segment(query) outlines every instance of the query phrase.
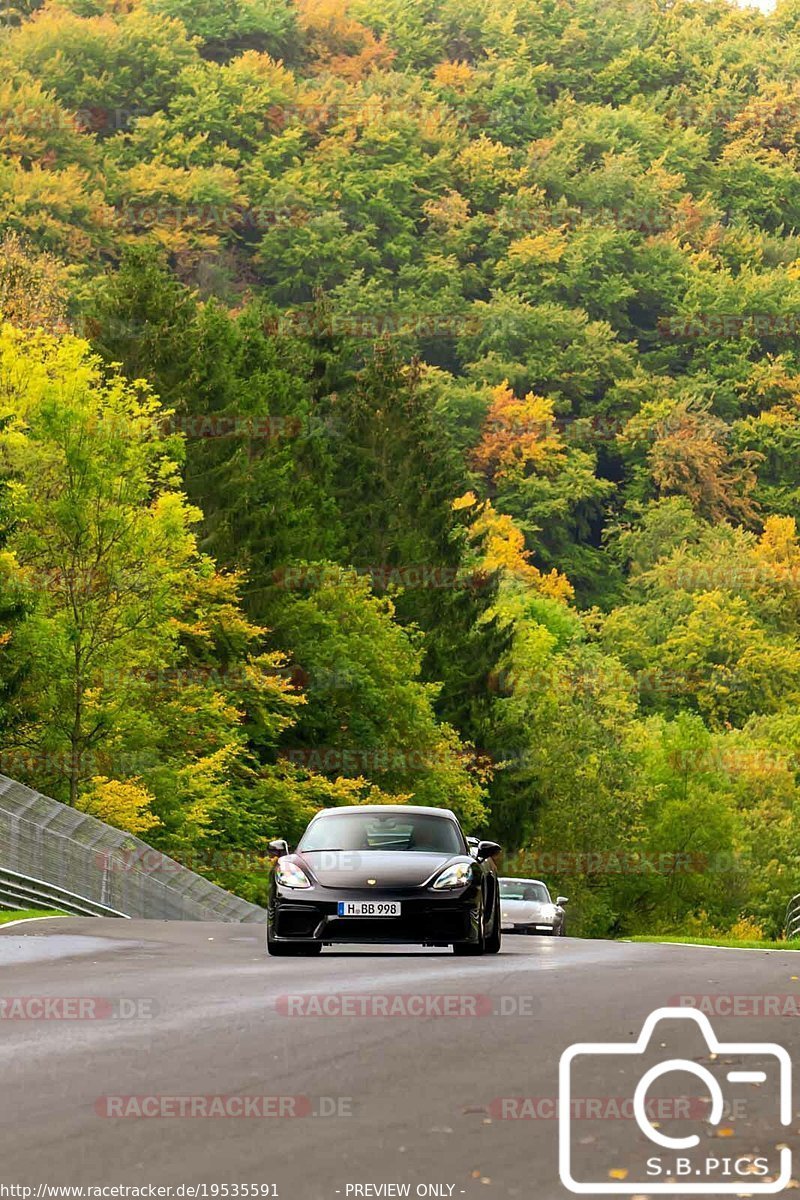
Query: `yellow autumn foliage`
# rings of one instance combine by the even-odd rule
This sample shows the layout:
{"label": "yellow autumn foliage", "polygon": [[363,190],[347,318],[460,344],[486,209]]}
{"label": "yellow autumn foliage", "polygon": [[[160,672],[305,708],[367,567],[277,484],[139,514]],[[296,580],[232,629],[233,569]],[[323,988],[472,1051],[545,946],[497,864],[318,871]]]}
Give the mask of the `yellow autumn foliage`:
{"label": "yellow autumn foliage", "polygon": [[160,820],[149,808],[154,796],[135,778],[123,781],[108,778],[104,776],[95,776],[91,781],[91,789],[79,798],[77,806],[80,810],[110,825],[136,835],[147,833],[160,826]]}
{"label": "yellow autumn foliage", "polygon": [[434,71],[435,82],[441,86],[448,87],[458,90],[462,90],[474,76],[474,70],[468,63],[461,61],[453,61],[447,60],[437,65]]}
{"label": "yellow autumn foliage", "polygon": [[483,547],[483,555],[480,566],[487,573],[499,572],[506,580],[516,580],[532,588],[540,594],[567,604],[574,599],[574,589],[567,577],[554,570],[544,574],[530,560],[530,552],[525,549],[524,534],[511,516],[497,512],[490,501],[486,501],[469,530],[475,539],[480,541]]}

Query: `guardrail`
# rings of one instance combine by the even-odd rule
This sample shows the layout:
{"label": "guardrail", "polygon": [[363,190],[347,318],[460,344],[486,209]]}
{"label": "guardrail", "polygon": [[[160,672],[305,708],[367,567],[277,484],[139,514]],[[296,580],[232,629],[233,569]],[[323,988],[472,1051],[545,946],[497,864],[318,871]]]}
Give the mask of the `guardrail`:
{"label": "guardrail", "polygon": [[123,913],[99,904],[42,880],[35,879],[7,870],[0,868],[0,907],[16,909],[47,908],[57,909],[75,915],[99,916],[121,918],[128,918],[128,914]]}
{"label": "guardrail", "polygon": [[78,914],[181,920],[210,920],[232,922],[265,922],[265,910],[232,894],[152,848],[137,838],[0,774],[0,907],[40,907],[45,904]]}
{"label": "guardrail", "polygon": [[800,937],[800,894],[793,896],[787,907],[785,925],[785,935],[787,940],[791,940]]}

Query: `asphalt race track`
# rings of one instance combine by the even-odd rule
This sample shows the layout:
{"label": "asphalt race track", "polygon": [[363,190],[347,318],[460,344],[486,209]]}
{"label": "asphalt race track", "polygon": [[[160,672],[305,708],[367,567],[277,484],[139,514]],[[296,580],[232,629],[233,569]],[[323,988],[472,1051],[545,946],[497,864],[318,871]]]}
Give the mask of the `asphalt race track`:
{"label": "asphalt race track", "polygon": [[[410,1185],[410,1196],[561,1198],[569,1194],[558,1180],[558,1058],[574,1041],[634,1042],[647,1015],[682,996],[710,997],[713,1026],[721,1041],[780,1042],[794,1058],[800,1023],[800,955],[507,936],[500,956],[473,960],[453,957],[449,951],[326,949],[318,959],[267,959],[262,927],[66,918],[0,929],[0,1182],[23,1184],[274,1184],[281,1200],[330,1200],[398,1194],[384,1185]],[[576,1163],[598,1179],[636,1179],[644,1137],[616,1106],[632,1083],[617,1061],[594,1063],[574,1094],[601,1106],[578,1113]],[[775,1096],[760,1084],[745,1108],[732,1108],[721,1131],[703,1128],[703,1146],[715,1153],[744,1141],[752,1156],[789,1144],[797,1154],[797,1096],[790,1128],[777,1123]],[[664,1102],[689,1097],[690,1109],[663,1109],[660,1128],[685,1119],[695,1126],[706,1102],[691,1076],[683,1076],[681,1092],[664,1092]],[[656,1047],[664,1055],[687,1022],[678,1022]],[[680,1052],[697,1062],[716,1062],[694,1043]],[[246,1098],[265,1097],[258,1112],[240,1113]],[[213,1115],[214,1098],[224,1097],[230,1115]]]}

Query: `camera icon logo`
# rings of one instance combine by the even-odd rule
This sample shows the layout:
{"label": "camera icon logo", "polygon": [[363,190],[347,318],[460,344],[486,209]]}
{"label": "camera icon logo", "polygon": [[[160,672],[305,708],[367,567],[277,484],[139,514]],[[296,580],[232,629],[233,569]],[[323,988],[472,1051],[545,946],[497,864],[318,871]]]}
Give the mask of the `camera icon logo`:
{"label": "camera icon logo", "polygon": [[[760,1117],[766,1112],[767,1127],[788,1126],[792,1119],[792,1061],[786,1049],[774,1043],[719,1042],[707,1016],[690,1008],[659,1008],[646,1019],[637,1041],[630,1043],[578,1043],[567,1048],[561,1056],[559,1070],[559,1168],[562,1185],[572,1193],[593,1195],[674,1194],[714,1195],[773,1194],[783,1191],[792,1179],[792,1149],[777,1145],[774,1167],[767,1158],[735,1151],[724,1155],[707,1147],[723,1144],[709,1140],[709,1135],[728,1136],[734,1131],[721,1128],[731,1099],[726,1090],[735,1093],[738,1085],[745,1085],[748,1098],[755,1097]],[[576,1137],[576,1075],[582,1066],[594,1073],[605,1059],[608,1063],[605,1079],[628,1077],[633,1099],[626,1107],[644,1138],[649,1157],[643,1158],[639,1169],[607,1173],[605,1180],[589,1177],[601,1173],[585,1162],[592,1154],[582,1146],[597,1139]],[[681,1136],[664,1132],[661,1121],[653,1121],[651,1090],[673,1073],[697,1079],[703,1098],[666,1108],[669,1117],[680,1118]],[[660,1043],[653,1038],[657,1026],[664,1022],[683,1022],[670,1028],[700,1034],[707,1050],[703,1062],[657,1054]],[[642,1151],[639,1146],[632,1148],[634,1156]],[[693,1125],[706,1135],[690,1131]]]}

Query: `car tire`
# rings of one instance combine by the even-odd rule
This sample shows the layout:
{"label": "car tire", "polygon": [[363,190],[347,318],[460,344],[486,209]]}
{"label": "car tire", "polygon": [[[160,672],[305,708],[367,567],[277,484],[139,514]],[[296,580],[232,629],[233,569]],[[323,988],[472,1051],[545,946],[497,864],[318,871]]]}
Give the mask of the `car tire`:
{"label": "car tire", "polygon": [[499,905],[499,895],[495,887],[493,899],[493,914],[492,933],[485,938],[485,952],[488,954],[496,954],[500,952],[502,940],[502,932]]}
{"label": "car tire", "polygon": [[495,917],[492,933],[485,939],[485,952],[488,954],[496,954],[500,952],[502,941],[502,934],[499,920]]}
{"label": "car tire", "polygon": [[474,943],[453,943],[453,953],[458,956],[481,956],[485,954],[486,950],[486,941],[484,923],[484,913],[481,909],[480,916],[480,927],[479,940]]}

